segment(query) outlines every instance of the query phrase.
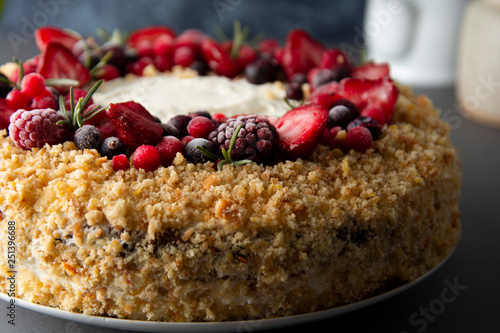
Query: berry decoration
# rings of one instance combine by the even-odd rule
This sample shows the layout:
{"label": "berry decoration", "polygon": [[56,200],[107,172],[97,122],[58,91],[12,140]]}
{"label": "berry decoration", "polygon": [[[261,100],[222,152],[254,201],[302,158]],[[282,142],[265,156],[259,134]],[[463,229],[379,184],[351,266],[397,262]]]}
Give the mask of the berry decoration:
{"label": "berry decoration", "polygon": [[113,170],[117,172],[117,171],[122,170],[126,170],[130,168],[130,163],[128,159],[125,154],[120,154],[122,155],[113,156],[112,161],[112,166]]}
{"label": "berry decoration", "polygon": [[98,149],[102,142],[102,135],[98,128],[92,125],[84,125],[76,130],[74,137],[74,142],[77,147],[81,150],[90,149]]}
{"label": "berry decoration", "polygon": [[107,137],[102,143],[99,149],[101,156],[105,156],[109,159],[113,158],[114,156],[121,155],[126,153],[126,149],[122,142],[117,138],[115,137]]}
{"label": "berry decoration", "polygon": [[135,167],[139,169],[142,169],[147,172],[156,170],[160,166],[161,160],[160,152],[154,146],[148,145],[140,145],[135,151],[132,156],[132,160]]}

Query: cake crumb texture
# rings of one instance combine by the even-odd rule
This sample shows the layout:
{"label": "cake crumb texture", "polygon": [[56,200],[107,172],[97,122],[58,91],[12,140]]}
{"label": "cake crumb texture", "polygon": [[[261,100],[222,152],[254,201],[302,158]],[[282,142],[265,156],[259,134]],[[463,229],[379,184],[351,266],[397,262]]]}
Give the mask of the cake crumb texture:
{"label": "cake crumb texture", "polygon": [[440,119],[430,100],[423,96],[415,96],[408,87],[399,86],[400,92],[392,124],[383,128],[382,136],[363,154],[352,151],[348,155],[321,145],[308,160],[288,161],[271,166],[252,164],[235,167],[227,164],[222,171],[216,171],[212,162],[193,166],[179,153],[171,166],[148,173],[134,168],[114,173],[111,162],[94,150],[78,151],[72,142],[25,151],[17,149],[5,131],[0,132],[0,208],[2,221],[0,231],[0,289],[6,291],[7,221],[16,221],[17,293],[24,300],[87,314],[156,321],[215,321],[278,317],[320,310],[361,300],[419,277],[447,257],[459,240],[461,227],[458,206],[461,182],[459,155],[449,138],[449,126]]}

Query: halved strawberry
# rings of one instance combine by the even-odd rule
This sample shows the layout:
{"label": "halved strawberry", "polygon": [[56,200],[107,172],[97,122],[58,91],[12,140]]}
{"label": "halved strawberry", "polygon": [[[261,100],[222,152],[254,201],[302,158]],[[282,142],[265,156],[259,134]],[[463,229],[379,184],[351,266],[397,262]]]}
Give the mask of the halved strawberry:
{"label": "halved strawberry", "polygon": [[232,78],[240,73],[240,68],[238,65],[237,61],[231,58],[229,53],[223,46],[212,39],[206,39],[202,42],[201,47],[202,53],[204,58],[208,64],[210,69],[218,75],[226,76],[227,77]]}
{"label": "halved strawberry", "polygon": [[79,41],[78,37],[60,28],[51,26],[44,26],[36,29],[34,34],[36,45],[42,53],[46,48],[48,44],[52,42],[61,44],[69,50],[71,51],[75,43]]}
{"label": "halved strawberry", "polygon": [[305,31],[301,29],[293,29],[288,35],[285,43],[282,60],[282,65],[289,79],[293,74],[298,73],[306,74],[309,70],[320,65],[322,55],[326,48],[319,42],[315,40]]}
{"label": "halved strawberry", "polygon": [[321,105],[328,109],[330,109],[333,103],[337,100],[343,98],[337,94],[339,83],[333,80],[332,82],[322,85],[315,89],[311,94],[309,98],[309,102]]}
{"label": "halved strawberry", "polygon": [[246,44],[242,44],[239,51],[237,56],[236,61],[240,67],[241,71],[243,71],[247,65],[251,63],[257,59],[257,53],[254,48],[253,48]]}
{"label": "halved strawberry", "polygon": [[392,80],[388,76],[375,80],[357,79],[349,78],[345,79],[340,82],[337,92],[340,96],[353,102],[358,107],[361,112],[370,105],[370,107],[379,108],[384,113],[386,122],[390,123],[394,111],[394,107],[399,93]]}
{"label": "halved strawberry", "polygon": [[111,103],[106,111],[106,116],[112,124],[115,130],[117,136],[129,150],[133,151],[141,145],[156,145],[161,139],[163,135],[163,128],[157,123],[150,118],[154,118],[141,104],[131,101],[128,102],[120,103]]}
{"label": "halved strawberry", "polygon": [[127,48],[136,48],[139,42],[147,41],[153,43],[159,36],[164,35],[169,35],[175,39],[175,33],[170,27],[159,25],[155,26],[150,26],[146,27],[136,30],[129,35],[127,42]]}
{"label": "halved strawberry", "polygon": [[[41,74],[45,79],[52,78],[64,78],[73,79],[79,82],[82,88],[91,78],[89,71],[84,65],[80,63],[70,50],[58,43],[51,42],[46,45],[45,49],[42,53],[40,61],[37,68],[37,73]],[[61,93],[65,93],[69,90],[67,86],[56,87]]]}
{"label": "halved strawberry", "polygon": [[275,124],[277,130],[279,135],[278,142],[281,154],[286,158],[293,160],[299,158],[305,158],[313,152],[322,136],[327,125],[328,111],[325,107],[315,104],[308,104],[300,106],[285,113]]}
{"label": "halved strawberry", "polygon": [[377,80],[384,77],[389,76],[390,70],[388,64],[384,63],[380,64],[376,64],[372,62],[369,62],[355,68],[352,72],[351,77],[358,79]]}
{"label": "halved strawberry", "polygon": [[352,71],[354,67],[350,60],[341,50],[336,48],[332,48],[325,51],[322,55],[319,68],[325,68],[333,70],[339,67],[344,67],[351,71]]}
{"label": "halved strawberry", "polygon": [[17,110],[10,109],[7,104],[5,98],[0,98],[0,129],[7,129],[10,123],[10,116]]}

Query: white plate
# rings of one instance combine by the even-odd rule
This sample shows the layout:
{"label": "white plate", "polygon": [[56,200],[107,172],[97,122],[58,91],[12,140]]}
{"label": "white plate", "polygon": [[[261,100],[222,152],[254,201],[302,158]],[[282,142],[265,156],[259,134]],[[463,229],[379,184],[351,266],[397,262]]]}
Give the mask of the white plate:
{"label": "white plate", "polygon": [[[312,313],[286,317],[268,319],[241,321],[218,322],[174,323],[176,322],[153,322],[122,319],[85,315],[77,313],[67,312],[62,310],[25,301],[19,299],[15,299],[16,305],[23,307],[27,309],[58,318],[79,323],[124,330],[155,332],[225,332],[230,331],[245,332],[297,325],[333,317],[357,310],[384,300],[394,296],[406,290],[420,282],[429,276],[441,267],[451,255],[451,252],[448,257],[435,267],[423,275],[412,282],[365,300],[347,305]],[[0,293],[0,299],[8,302],[11,299],[6,294]]]}

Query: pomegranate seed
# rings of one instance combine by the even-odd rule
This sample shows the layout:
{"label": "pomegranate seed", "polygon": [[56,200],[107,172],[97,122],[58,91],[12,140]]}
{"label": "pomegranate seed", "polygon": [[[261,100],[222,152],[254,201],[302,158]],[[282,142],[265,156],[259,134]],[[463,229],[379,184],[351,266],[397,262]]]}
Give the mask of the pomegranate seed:
{"label": "pomegranate seed", "polygon": [[160,154],[161,158],[161,164],[165,167],[170,166],[175,158],[178,152],[182,153],[184,150],[184,146],[182,142],[177,138],[173,136],[164,136],[160,142],[156,146]]}
{"label": "pomegranate seed", "polygon": [[112,167],[114,171],[125,170],[129,169],[130,165],[130,163],[126,156],[127,155],[122,154],[120,155],[114,156],[112,159]]}
{"label": "pomegranate seed", "polygon": [[7,95],[5,99],[9,108],[16,110],[23,108],[29,105],[31,99],[16,88],[13,88]]}
{"label": "pomegranate seed", "polygon": [[345,141],[348,148],[353,149],[358,152],[364,152],[371,147],[373,139],[371,133],[367,128],[362,126],[358,126],[353,128],[347,133]]}
{"label": "pomegranate seed", "polygon": [[197,138],[208,138],[208,135],[214,130],[214,126],[213,122],[209,119],[205,117],[201,116],[192,119],[188,124],[187,128],[189,135],[194,137]]}
{"label": "pomegranate seed", "polygon": [[160,166],[161,160],[160,152],[154,146],[148,145],[142,145],[137,148],[133,154],[132,158],[134,166],[138,169],[142,169],[147,172],[156,170]]}
{"label": "pomegranate seed", "polygon": [[21,81],[20,85],[20,89],[22,93],[31,98],[36,97],[44,93],[46,85],[43,76],[37,73],[32,73],[25,75]]}

